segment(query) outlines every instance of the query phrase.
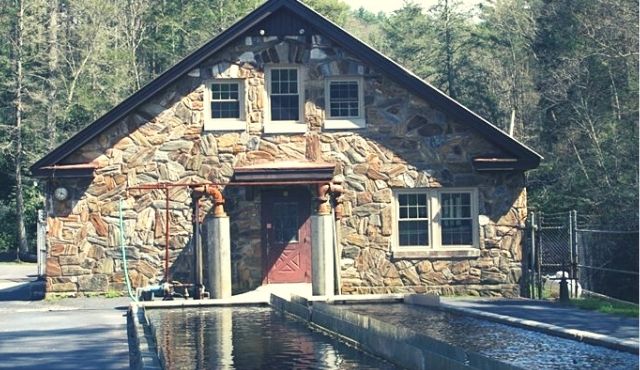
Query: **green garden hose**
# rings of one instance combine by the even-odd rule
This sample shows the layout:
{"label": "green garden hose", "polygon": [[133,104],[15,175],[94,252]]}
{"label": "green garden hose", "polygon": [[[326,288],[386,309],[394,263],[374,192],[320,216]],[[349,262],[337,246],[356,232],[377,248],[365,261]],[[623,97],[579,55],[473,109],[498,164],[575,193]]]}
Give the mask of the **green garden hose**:
{"label": "green garden hose", "polygon": [[128,271],[126,253],[125,245],[124,240],[124,228],[122,208],[122,198],[120,198],[119,203],[119,234],[121,251],[122,253],[123,267],[127,289],[130,299],[136,302],[138,301],[136,296],[133,293],[129,276]]}

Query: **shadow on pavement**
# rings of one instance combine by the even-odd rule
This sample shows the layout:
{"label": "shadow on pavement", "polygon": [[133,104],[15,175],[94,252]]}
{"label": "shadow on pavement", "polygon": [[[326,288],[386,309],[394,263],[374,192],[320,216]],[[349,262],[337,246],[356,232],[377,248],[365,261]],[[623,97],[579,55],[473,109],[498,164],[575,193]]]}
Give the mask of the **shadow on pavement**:
{"label": "shadow on pavement", "polygon": [[36,301],[44,299],[45,295],[45,282],[40,280],[36,280],[34,281],[29,281],[15,285],[6,288],[0,289],[0,301]]}
{"label": "shadow on pavement", "polygon": [[[47,330],[30,330],[17,332],[0,333],[0,342],[11,343],[15,348],[2,353],[2,361],[0,368],[24,369],[122,369],[128,358],[128,349],[125,342],[114,335],[121,334],[112,326],[95,326],[91,328],[57,329]],[[119,357],[120,361],[114,361],[114,357]],[[55,347],[52,343],[56,343]]]}

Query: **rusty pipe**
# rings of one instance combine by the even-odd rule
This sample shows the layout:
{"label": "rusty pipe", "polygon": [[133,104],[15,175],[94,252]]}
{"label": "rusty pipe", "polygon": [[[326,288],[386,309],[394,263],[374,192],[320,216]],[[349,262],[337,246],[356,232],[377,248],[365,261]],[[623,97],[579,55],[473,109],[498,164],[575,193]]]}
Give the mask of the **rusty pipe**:
{"label": "rusty pipe", "polygon": [[336,203],[335,208],[335,219],[340,220],[343,216],[344,210],[343,201],[345,189],[342,185],[332,183],[330,186],[330,191],[334,198]]}
{"label": "rusty pipe", "polygon": [[328,183],[318,184],[317,190],[318,196],[317,195],[318,206],[317,213],[320,215],[326,215],[331,213],[331,207],[329,202],[330,198],[330,184]]}
{"label": "rusty pipe", "polygon": [[203,185],[201,186],[197,186],[192,188],[194,197],[200,198],[205,195],[209,195],[213,199],[214,203],[214,217],[225,217],[226,215],[224,208],[225,199],[220,190],[217,186],[207,185]]}

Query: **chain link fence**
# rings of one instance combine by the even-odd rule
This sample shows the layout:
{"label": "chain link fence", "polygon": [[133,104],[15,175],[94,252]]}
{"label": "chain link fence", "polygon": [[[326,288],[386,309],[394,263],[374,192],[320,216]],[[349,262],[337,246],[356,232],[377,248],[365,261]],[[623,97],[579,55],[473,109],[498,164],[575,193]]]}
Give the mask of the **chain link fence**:
{"label": "chain link fence", "polygon": [[639,236],[638,231],[629,231],[586,229],[577,229],[577,269],[579,282],[584,290],[593,292],[616,298],[634,302],[638,302],[638,254]]}
{"label": "chain link fence", "polygon": [[544,286],[545,282],[556,278],[559,271],[563,271],[569,280],[570,294],[575,297],[580,293],[579,285],[585,293],[592,292],[627,301],[638,302],[639,233],[636,225],[620,225],[603,227],[597,218],[586,215],[578,215],[576,211],[558,213],[532,212],[529,216],[529,231],[525,254],[523,284],[523,295],[534,298],[545,298]]}

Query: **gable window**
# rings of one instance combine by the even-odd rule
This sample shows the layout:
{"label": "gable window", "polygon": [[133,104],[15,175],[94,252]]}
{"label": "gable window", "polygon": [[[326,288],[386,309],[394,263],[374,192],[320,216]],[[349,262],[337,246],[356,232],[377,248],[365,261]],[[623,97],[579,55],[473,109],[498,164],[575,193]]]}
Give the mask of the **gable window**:
{"label": "gable window", "polygon": [[299,121],[299,105],[298,72],[296,68],[280,68],[278,69],[272,69],[270,82],[271,90],[271,121]]}
{"label": "gable window", "polygon": [[327,79],[325,87],[326,115],[325,128],[330,129],[346,129],[363,128],[365,125],[364,113],[363,82],[362,78],[354,78],[343,77]]}
{"label": "gable window", "polygon": [[211,83],[211,90],[212,97],[211,102],[211,114],[212,118],[231,118],[240,119],[239,83],[232,83],[222,82],[220,83]]}
{"label": "gable window", "polygon": [[478,223],[477,190],[473,189],[402,189],[396,191],[395,197],[396,205],[395,213],[396,217],[395,232],[394,257],[399,258],[405,257],[409,258],[434,257],[478,256]]}
{"label": "gable window", "polygon": [[302,91],[300,69],[299,67],[267,67],[265,71],[267,79],[267,88],[269,103],[269,111],[267,112],[268,122],[265,122],[265,132],[270,133],[285,133],[306,132],[306,125],[301,118],[303,116],[302,105]]}
{"label": "gable window", "polygon": [[244,130],[246,126],[244,115],[244,80],[219,79],[210,81],[206,84],[205,97],[205,125],[204,129],[214,131],[218,130],[222,131],[231,130]]}

